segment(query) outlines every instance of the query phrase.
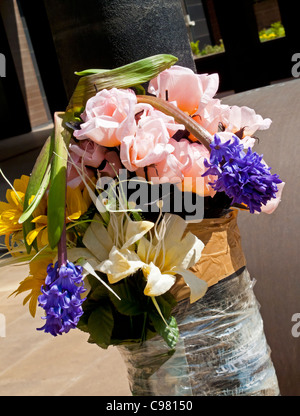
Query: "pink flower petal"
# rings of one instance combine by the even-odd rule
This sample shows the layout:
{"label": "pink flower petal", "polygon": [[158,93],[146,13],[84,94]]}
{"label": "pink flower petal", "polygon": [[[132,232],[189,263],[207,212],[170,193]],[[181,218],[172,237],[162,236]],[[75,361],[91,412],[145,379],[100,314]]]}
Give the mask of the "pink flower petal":
{"label": "pink flower petal", "polygon": [[81,126],[81,129],[74,132],[74,136],[79,140],[90,139],[103,146],[112,147],[119,145],[123,137],[134,133],[136,128],[135,117],[135,105],[137,102],[136,95],[130,90],[125,90],[113,88],[109,90],[104,89],[88,100],[84,111],[81,116],[84,122]]}
{"label": "pink flower petal", "polygon": [[217,74],[208,75],[204,74],[199,75],[194,73],[191,69],[176,65],[162,72],[154,79],[150,81],[148,91],[160,98],[170,101],[175,101],[180,109],[191,115],[208,103],[216,93],[219,85],[219,78]]}
{"label": "pink flower petal", "polygon": [[128,170],[133,171],[137,170],[139,168],[149,166],[149,165],[158,163],[174,150],[173,146],[169,144],[170,136],[163,120],[163,119],[148,116],[140,119],[138,125],[136,135],[127,136],[122,140],[120,148],[120,157],[123,164]]}

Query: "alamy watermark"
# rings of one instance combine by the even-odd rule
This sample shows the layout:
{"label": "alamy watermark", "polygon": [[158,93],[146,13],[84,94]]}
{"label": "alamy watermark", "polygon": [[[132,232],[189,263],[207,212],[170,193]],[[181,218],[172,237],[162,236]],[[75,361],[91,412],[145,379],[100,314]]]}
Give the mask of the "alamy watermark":
{"label": "alamy watermark", "polygon": [[[166,213],[169,212],[176,214],[184,214],[186,221],[196,220],[200,222],[203,218],[204,212],[204,203],[203,198],[198,197],[204,194],[204,183],[202,178],[185,177],[183,184],[180,178],[172,178],[172,183],[168,182],[168,178],[160,178],[160,183],[155,184],[156,178],[151,178],[147,180],[141,177],[135,177],[127,179],[127,169],[121,169],[118,173],[118,186],[112,177],[100,177],[96,186],[101,192],[98,197],[96,205],[99,211],[108,209],[114,211],[122,210],[129,206],[144,213],[157,213],[161,210]],[[110,205],[105,207],[108,203]]]}
{"label": "alamy watermark", "polygon": [[2,336],[2,338],[6,337],[6,322],[5,315],[1,313],[0,314],[0,339]]}
{"label": "alamy watermark", "polygon": [[300,53],[294,53],[292,57],[291,61],[296,63],[292,66],[292,68],[291,72],[293,77],[296,78],[300,77]]}
{"label": "alamy watermark", "polygon": [[292,322],[296,322],[295,323],[292,327],[291,332],[293,337],[296,338],[300,337],[300,313],[294,313],[291,319]]}
{"label": "alamy watermark", "polygon": [[2,53],[0,53],[0,77],[6,77],[6,59],[4,54]]}

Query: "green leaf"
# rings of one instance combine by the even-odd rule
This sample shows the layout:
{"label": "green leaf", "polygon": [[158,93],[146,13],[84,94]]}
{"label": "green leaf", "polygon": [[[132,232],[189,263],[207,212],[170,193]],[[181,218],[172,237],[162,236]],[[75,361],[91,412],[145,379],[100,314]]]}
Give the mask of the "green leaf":
{"label": "green leaf", "polygon": [[[45,177],[46,170],[50,163],[53,154],[54,142],[54,130],[46,141],[39,155],[33,168],[25,195],[24,200],[24,204],[23,208],[25,212],[28,207],[29,201],[32,195],[36,195],[40,189],[42,182]],[[26,241],[26,237],[29,232],[35,228],[35,225],[30,221],[34,218],[30,215],[23,223],[23,232],[25,245],[29,255],[32,246],[29,246]],[[34,248],[37,250],[36,239],[33,244]],[[41,194],[40,198],[43,196]]]}
{"label": "green leaf", "polygon": [[172,295],[168,292],[163,295],[156,297],[156,300],[164,317],[168,319],[171,315],[172,310],[177,304],[177,302],[173,295]]}
{"label": "green leaf", "polygon": [[88,325],[88,318],[84,313],[80,318],[78,324],[77,323],[77,328],[82,331],[87,333],[89,332]]}
{"label": "green leaf", "polygon": [[111,342],[111,337],[114,324],[114,321],[111,307],[109,302],[105,302],[90,314],[88,321],[88,331],[93,341],[103,348],[107,348]]}
{"label": "green leaf", "polygon": [[92,275],[108,290],[115,296],[118,298],[118,296],[114,291],[110,285],[101,278],[93,268],[90,263],[83,258],[77,260],[77,263],[81,265],[88,273]]}
{"label": "green leaf", "polygon": [[[94,277],[89,275],[88,278],[88,280],[91,285],[91,291],[89,294],[89,300],[97,302],[98,301],[104,298],[108,298],[109,294],[109,290],[95,278]],[[112,297],[116,297],[113,295],[112,293]]]}
{"label": "green leaf", "polygon": [[[118,312],[122,314],[131,316],[143,314],[147,309],[147,302],[145,302],[145,297],[143,294],[143,292],[139,293],[133,287],[127,283],[125,278],[125,280],[120,282],[113,285],[114,292],[120,297],[120,300],[114,296],[110,294],[110,299]],[[137,279],[139,275],[136,275]]]}
{"label": "green leaf", "polygon": [[121,67],[110,70],[92,70],[82,71],[78,73],[84,74],[87,72],[98,71],[98,73],[93,72],[91,75],[81,77],[71,98],[67,109],[76,112],[80,108],[85,105],[88,99],[95,95],[95,90],[109,89],[114,88],[129,88],[146,82],[157,76],[160,72],[175,64],[178,59],[171,55],[163,54],[159,54],[129,64]]}
{"label": "green leaf", "polygon": [[55,129],[54,152],[54,156],[52,164],[49,193],[48,198],[48,211],[47,215],[48,219],[48,235],[49,243],[52,249],[56,247],[60,239],[65,222],[66,189],[66,177],[68,153],[67,149],[70,141],[71,135],[70,131],[65,126],[66,113],[55,113],[54,118]]}
{"label": "green leaf", "polygon": [[32,216],[32,214],[37,207],[47,188],[49,183],[51,170],[51,164],[50,162],[47,168],[43,179],[41,185],[34,198],[30,205],[25,209],[19,219],[19,223],[22,223]]}
{"label": "green leaf", "polygon": [[162,336],[162,337],[170,348],[175,348],[177,342],[179,337],[179,332],[176,320],[172,315],[168,320],[166,320],[167,326],[164,322],[161,317],[156,311],[152,311],[151,313],[150,311],[150,318],[157,333]]}
{"label": "green leaf", "polygon": [[146,93],[145,88],[141,85],[140,84],[138,85],[132,86],[132,88],[134,91],[136,95],[145,95]]}
{"label": "green leaf", "polygon": [[[106,292],[107,290],[99,281],[96,277],[90,274],[87,277],[88,282],[91,287],[91,291],[90,293],[94,291],[98,288],[100,288],[104,291]],[[101,273],[101,276],[101,277],[106,276]],[[100,272],[98,272],[99,273],[100,275]]]}
{"label": "green leaf", "polygon": [[110,70],[104,69],[86,69],[88,70],[79,71],[75,71],[74,74],[80,76],[85,76],[97,74],[103,73],[108,71]]}

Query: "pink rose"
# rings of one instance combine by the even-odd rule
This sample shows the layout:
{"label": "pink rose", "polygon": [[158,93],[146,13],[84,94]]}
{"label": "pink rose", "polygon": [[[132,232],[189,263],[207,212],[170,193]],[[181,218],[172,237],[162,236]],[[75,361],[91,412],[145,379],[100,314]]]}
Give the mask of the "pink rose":
{"label": "pink rose", "polygon": [[98,173],[107,176],[115,177],[116,175],[122,167],[118,154],[114,151],[99,145],[90,140],[83,140],[78,143],[72,143],[69,148],[70,157],[67,172],[67,178],[68,186],[73,187],[82,186],[83,182],[79,173],[78,170],[83,174],[91,178],[91,177],[96,175],[95,167]]}
{"label": "pink rose", "polygon": [[225,127],[225,131],[229,131],[235,133],[244,128],[243,137],[247,136],[251,136],[258,130],[264,130],[269,128],[272,122],[270,118],[263,119],[261,115],[256,114],[254,110],[248,107],[244,106],[240,107],[236,106],[231,106],[229,112],[226,116],[222,121]]}
{"label": "pink rose", "polygon": [[[148,167],[147,172],[148,179],[152,181],[154,184],[163,183],[171,183],[176,184],[180,190],[187,192],[195,192],[202,196],[213,196],[215,192],[208,183],[210,182],[214,182],[215,177],[211,176],[202,177],[202,174],[207,170],[204,165],[204,160],[209,158],[209,151],[202,145],[198,143],[191,143],[187,140],[183,139],[178,142],[174,139],[170,139],[170,144],[174,147],[174,151],[163,160],[153,166]],[[140,176],[144,176],[142,172],[138,171]]]}
{"label": "pink rose", "polygon": [[106,162],[104,166],[100,169],[97,170],[101,173],[101,176],[109,176],[113,178],[117,176],[119,173],[120,169],[122,169],[122,164],[121,164],[119,156],[116,151],[111,151],[107,149],[107,152],[104,159]]}
{"label": "pink rose", "polygon": [[81,175],[84,175],[86,177],[91,178],[94,176],[94,172],[92,169],[88,168],[81,163],[82,158],[79,156],[75,154],[73,154],[69,160],[67,166],[67,186],[72,188],[76,188],[78,187],[83,188],[84,184],[80,175],[78,172],[78,170],[80,171]]}
{"label": "pink rose", "polygon": [[123,164],[129,171],[135,171],[139,168],[142,168],[159,162],[174,150],[173,146],[169,144],[170,137],[165,124],[161,118],[145,117],[139,120],[137,129],[135,135],[131,135],[124,138],[121,143],[120,150],[120,157]]}
{"label": "pink rose", "polygon": [[[191,165],[192,161],[186,145],[187,140],[182,140],[178,142],[174,139],[171,138],[169,142],[173,147],[173,152],[170,154],[160,162],[153,165],[147,167],[147,176],[149,180],[155,184],[169,183],[176,184],[181,184],[184,178],[183,171],[186,168]],[[141,170],[137,170],[137,174],[140,176],[145,177],[145,173]]]}
{"label": "pink rose", "polygon": [[70,143],[69,149],[71,156],[76,155],[80,157],[83,165],[98,168],[104,159],[107,149],[90,140],[83,140],[78,143]]}
{"label": "pink rose", "polygon": [[219,79],[218,74],[213,74],[209,75],[205,74],[195,74],[191,69],[179,66],[174,66],[160,73],[157,77],[150,81],[148,91],[160,98],[176,102],[178,107],[183,111],[191,115],[208,103],[216,93],[219,85]]}
{"label": "pink rose", "polygon": [[74,136],[80,140],[88,138],[97,143],[103,146],[112,147],[119,145],[123,137],[134,133],[136,126],[134,116],[134,107],[137,101],[135,94],[130,90],[124,90],[113,88],[109,90],[104,89],[88,100],[84,111],[81,116],[84,122],[81,126],[81,129],[74,132]]}
{"label": "pink rose", "polygon": [[193,116],[194,120],[203,126],[209,133],[214,134],[218,132],[219,128],[219,123],[222,123],[229,118],[230,107],[227,105],[223,105],[219,99],[212,99]]}
{"label": "pink rose", "polygon": [[151,117],[152,119],[157,118],[161,118],[164,123],[168,131],[170,136],[171,136],[179,130],[185,130],[185,126],[181,124],[177,124],[172,116],[169,116],[162,112],[156,109],[152,106],[149,104],[143,103],[139,103],[135,106],[136,120],[138,117],[138,121],[142,120],[146,117]]}
{"label": "pink rose", "polygon": [[[174,153],[176,157],[182,158],[183,153],[188,153],[190,159],[190,163],[185,165],[182,171],[183,177],[183,181],[178,186],[179,189],[186,192],[193,192],[199,195],[204,196],[214,196],[216,192],[212,188],[209,184],[209,182],[214,182],[215,178],[214,176],[210,175],[203,177],[202,176],[207,169],[204,165],[204,160],[207,159],[209,160],[210,154],[208,150],[202,144],[196,143],[191,143],[184,139],[178,142],[178,146]],[[185,148],[184,152],[182,150]]]}
{"label": "pink rose", "polygon": [[[243,107],[223,105],[219,99],[213,99],[208,102],[206,106],[197,111],[193,118],[207,130],[210,134],[220,134],[219,127],[221,127],[224,132],[233,133],[237,133],[239,138],[243,140],[244,148],[253,147],[255,140],[252,136],[257,130],[261,130],[268,129],[272,121],[268,118],[264,119],[252,109],[244,106]],[[194,140],[193,136],[189,137]]]}

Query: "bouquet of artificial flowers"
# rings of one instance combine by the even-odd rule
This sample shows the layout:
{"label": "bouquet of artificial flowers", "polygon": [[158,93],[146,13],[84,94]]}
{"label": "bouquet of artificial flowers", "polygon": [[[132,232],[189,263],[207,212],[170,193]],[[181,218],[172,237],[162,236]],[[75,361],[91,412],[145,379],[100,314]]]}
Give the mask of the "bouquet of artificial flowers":
{"label": "bouquet of artificial flowers", "polygon": [[202,218],[221,217],[236,207],[253,213],[272,213],[279,203],[284,184],[260,156],[252,150],[256,141],[255,132],[270,127],[271,120],[263,118],[250,108],[224,105],[215,96],[218,89],[218,74],[195,74],[189,69],[174,65],[177,59],[168,55],[157,55],[114,70],[89,70],[78,73],[80,79],[66,111],[54,115],[54,130],[43,147],[30,177],[24,175],[13,183],[0,207],[0,233],[5,236],[8,258],[2,261],[2,265],[28,261],[30,272],[13,294],[29,292],[23,303],[29,303],[30,315],[35,316],[37,306],[45,310],[44,325],[39,329],[56,336],[77,327],[90,334],[89,341],[107,349],[108,345],[139,344],[160,334],[170,348],[175,348],[179,335],[177,323],[172,313],[178,301],[178,288],[185,286],[191,304],[204,297],[208,286],[204,276],[197,276],[190,269],[200,261],[204,243],[186,228],[190,221],[201,222]]}

